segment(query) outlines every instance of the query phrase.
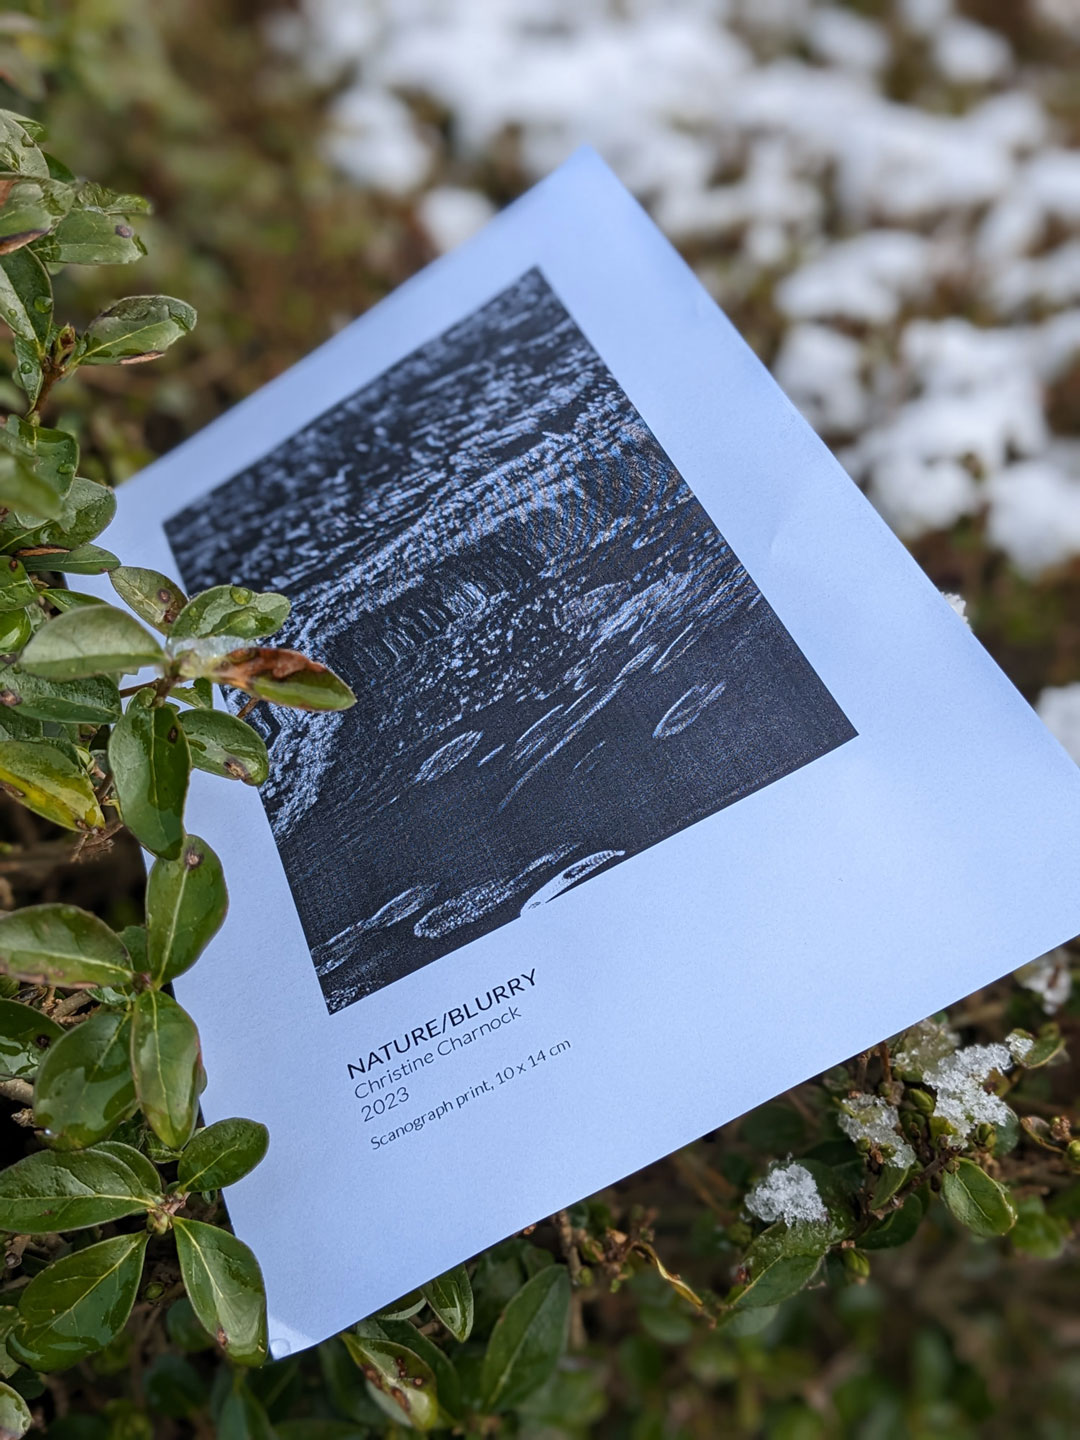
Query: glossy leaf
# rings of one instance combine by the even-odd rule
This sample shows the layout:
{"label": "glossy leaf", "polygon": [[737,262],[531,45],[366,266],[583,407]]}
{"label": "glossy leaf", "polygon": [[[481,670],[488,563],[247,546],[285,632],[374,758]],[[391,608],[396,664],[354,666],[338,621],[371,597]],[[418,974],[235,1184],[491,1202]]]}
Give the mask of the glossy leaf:
{"label": "glossy leaf", "polygon": [[16,511],[38,517],[53,517],[58,515],[62,507],[62,499],[47,483],[38,477],[27,463],[10,453],[0,450],[0,506],[9,511]]}
{"label": "glossy leaf", "polygon": [[[414,1352],[434,1373],[438,1402],[444,1424],[448,1423],[447,1417],[455,1418],[460,1414],[462,1401],[460,1379],[454,1365],[447,1354],[414,1325],[405,1320],[393,1319],[380,1315],[368,1318],[354,1327],[354,1333],[383,1339],[406,1347]],[[380,1408],[387,1409],[382,1403]]]}
{"label": "glossy leaf", "polygon": [[192,764],[198,769],[253,785],[261,785],[269,774],[269,759],[265,743],[262,738],[249,724],[226,712],[202,709],[181,712],[181,724],[188,739]]}
{"label": "glossy leaf", "polygon": [[63,498],[59,514],[54,518],[27,531],[18,542],[23,548],[50,547],[58,546],[70,551],[83,547],[101,533],[111,522],[116,512],[116,496],[110,487],[77,475]]}
{"label": "glossy leaf", "polygon": [[52,285],[48,273],[39,258],[30,249],[20,248],[0,257],[0,316],[16,336],[42,350],[48,342],[53,309]]}
{"label": "glossy leaf", "polygon": [[[13,344],[16,365],[11,377],[24,391],[31,407],[36,406],[44,381],[42,358],[36,345],[15,335]],[[55,512],[49,510],[38,510],[38,514],[50,514]]]}
{"label": "glossy leaf", "polygon": [[425,1308],[427,1301],[420,1290],[414,1290],[402,1296],[383,1307],[377,1312],[377,1319],[404,1320],[413,1317]]}
{"label": "glossy leaf", "polygon": [[256,1259],[248,1247],[230,1233],[217,1227],[178,1216],[174,1223],[178,1255],[185,1287],[199,1321],[214,1336],[230,1358],[240,1364],[261,1365],[266,1353],[266,1309],[262,1277]]}
{"label": "glossy leaf", "polygon": [[373,1398],[385,1403],[384,1407],[391,1416],[422,1432],[432,1430],[439,1422],[439,1404],[434,1372],[412,1347],[384,1339],[360,1325],[354,1331],[343,1334],[342,1338],[351,1357],[360,1368],[373,1392]]}
{"label": "glossy leaf", "polygon": [[[0,1171],[0,1229],[23,1234],[47,1234],[105,1224],[150,1208],[162,1197],[160,1182],[150,1189],[141,1184],[135,1170],[112,1152],[93,1149],[74,1152],[39,1151]],[[119,1151],[130,1147],[116,1146]]]}
{"label": "glossy leaf", "polygon": [[35,425],[21,417],[9,415],[0,429],[0,447],[23,462],[61,499],[67,495],[73,483],[79,459],[79,447],[74,437],[66,431]]}
{"label": "glossy leaf", "polygon": [[183,814],[190,773],[190,758],[187,742],[174,705],[154,705],[150,693],[144,691],[133,697],[123,717],[114,725],[109,742],[109,756],[122,818],[138,840],[149,852],[166,859],[176,859],[181,854],[184,838]]}
{"label": "glossy leaf", "polygon": [[470,1335],[474,1319],[474,1300],[468,1273],[464,1265],[459,1265],[422,1287],[425,1298],[440,1321],[457,1341],[464,1342]]}
{"label": "glossy leaf", "polygon": [[0,254],[8,254],[47,235],[70,210],[73,198],[72,187],[67,183],[40,176],[8,174],[0,174]]}
{"label": "glossy leaf", "polygon": [[19,553],[26,567],[30,571],[94,575],[105,573],[119,567],[118,557],[107,549],[91,544],[85,544],[70,549],[55,547],[43,547],[39,550],[25,549]]}
{"label": "glossy leaf", "polygon": [[110,572],[110,582],[122,600],[144,621],[160,631],[167,633],[187,602],[184,592],[166,576],[154,570],[121,565]]}
{"label": "glossy leaf", "polygon": [[72,208],[46,238],[37,240],[35,250],[42,259],[50,264],[71,264],[86,265],[131,263],[146,255],[146,248],[125,218],[92,208]]}
{"label": "glossy leaf", "polygon": [[0,1076],[7,1078],[33,1077],[49,1047],[65,1033],[57,1023],[30,1006],[10,1000],[0,1000]]}
{"label": "glossy leaf", "polygon": [[59,1149],[82,1149],[106,1138],[116,1126],[133,1114],[137,1106],[130,1056],[131,1020],[125,1012],[99,1010],[75,1027],[52,1046],[39,1069],[35,1085],[35,1118],[52,1145]]}
{"label": "glossy leaf", "polygon": [[774,1306],[802,1290],[817,1271],[828,1243],[824,1230],[808,1226],[789,1228],[779,1223],[762,1232],[747,1251],[746,1263],[750,1273],[749,1280],[732,1299],[731,1312],[735,1313],[750,1309]]}
{"label": "glossy leaf", "polygon": [[0,704],[17,709],[19,714],[28,718],[65,723],[110,724],[122,714],[122,704],[116,683],[103,676],[92,676],[70,681],[53,680],[25,672],[18,666],[0,672]]}
{"label": "glossy leaf", "polygon": [[196,312],[188,303],[166,296],[132,296],[115,302],[92,320],[87,328],[84,348],[80,355],[81,364],[130,364],[157,358],[174,343],[192,330],[196,322]]}
{"label": "glossy leaf", "polygon": [[272,592],[261,593],[239,586],[220,585],[204,591],[192,598],[181,612],[172,630],[173,640],[227,636],[250,640],[270,635],[282,627],[290,612],[291,606],[286,596]]}
{"label": "glossy leaf", "polygon": [[159,663],[162,658],[161,648],[137,621],[124,611],[105,604],[74,609],[53,619],[37,631],[21,657],[21,667],[31,673],[62,680],[76,679],[94,675],[134,673],[145,666]]}
{"label": "glossy leaf", "polygon": [[24,907],[0,916],[0,971],[31,983],[55,985],[71,988],[130,984],[134,978],[127,952],[115,933],[98,917],[73,905],[52,903]]}
{"label": "glossy leaf", "polygon": [[200,1049],[198,1032],[188,1013],[168,994],[148,989],[138,996],[132,1016],[131,1054],[136,1093],[142,1111],[155,1134],[171,1149],[182,1149],[191,1137],[196,1123],[200,1073]]}
{"label": "glossy leaf", "polygon": [[46,1371],[66,1369],[85,1356],[106,1346],[126,1324],[138,1287],[148,1235],[142,1232],[120,1235],[62,1257],[34,1276],[19,1299],[19,1324],[7,1343],[13,1354],[31,1368]]}
{"label": "glossy leaf", "polygon": [[30,580],[22,563],[17,557],[5,556],[0,559],[0,613],[23,609],[36,601],[38,591]]}
{"label": "glossy leaf", "polygon": [[82,608],[93,605],[100,605],[104,603],[100,597],[65,589],[58,589],[48,588],[41,592],[44,599],[61,612]]}
{"label": "glossy leaf", "polygon": [[881,1220],[872,1225],[859,1239],[860,1249],[871,1250],[897,1248],[909,1242],[916,1234],[922,1222],[924,1214],[924,1205],[917,1194],[910,1194],[899,1208],[890,1212]]}
{"label": "glossy leaf", "polygon": [[177,1182],[187,1192],[215,1190],[234,1183],[255,1168],[265,1156],[269,1141],[269,1133],[265,1125],[248,1119],[234,1118],[220,1121],[197,1132],[184,1150],[177,1165]]}
{"label": "glossy leaf", "polygon": [[492,1332],[484,1357],[481,1375],[481,1390],[485,1408],[494,1411],[508,1410],[531,1394],[552,1374],[565,1347],[568,1333],[571,1287],[565,1266],[557,1265],[544,1268],[526,1282],[504,1309]]}
{"label": "glossy leaf", "polygon": [[[86,772],[56,745],[38,740],[0,740],[0,789],[17,799],[27,808],[62,827],[81,831],[104,828],[104,817]],[[4,724],[0,713],[0,730]]]}
{"label": "glossy leaf", "polygon": [[251,647],[232,651],[225,655],[199,665],[192,673],[205,674],[218,683],[230,685],[263,699],[302,710],[331,711],[349,708],[355,703],[355,697],[349,687],[327,667],[294,651],[269,647]]}
{"label": "glossy leaf", "polygon": [[47,177],[49,173],[47,162],[36,142],[43,132],[38,122],[9,110],[0,110],[0,168],[12,172]]}
{"label": "glossy leaf", "polygon": [[21,650],[33,632],[33,627],[25,610],[0,613],[0,657],[14,656]]}
{"label": "glossy leaf", "polygon": [[32,1416],[28,1406],[22,1395],[5,1383],[0,1383],[0,1440],[20,1440],[31,1426]]}
{"label": "glossy leaf", "polygon": [[84,180],[77,185],[74,202],[78,208],[91,208],[109,215],[144,215],[152,213],[151,202],[145,197],[134,194],[116,192],[98,183]]}
{"label": "glossy leaf", "polygon": [[108,1154],[132,1173],[132,1184],[151,1195],[157,1196],[161,1195],[161,1179],[156,1167],[150,1159],[134,1146],[113,1140],[103,1140],[94,1146],[94,1154]]}
{"label": "glossy leaf", "polygon": [[172,860],[157,860],[151,869],[147,887],[146,904],[148,940],[147,950],[150,973],[157,984],[166,983],[185,971],[194,963],[223,923],[229,905],[221,862],[208,844],[197,836],[186,835],[179,858]]}
{"label": "glossy leaf", "polygon": [[941,1194],[947,1208],[957,1221],[979,1236],[987,1238],[1006,1234],[1017,1221],[1016,1207],[1005,1188],[990,1176],[976,1163],[967,1159],[959,1159],[955,1171],[946,1171],[943,1176]]}

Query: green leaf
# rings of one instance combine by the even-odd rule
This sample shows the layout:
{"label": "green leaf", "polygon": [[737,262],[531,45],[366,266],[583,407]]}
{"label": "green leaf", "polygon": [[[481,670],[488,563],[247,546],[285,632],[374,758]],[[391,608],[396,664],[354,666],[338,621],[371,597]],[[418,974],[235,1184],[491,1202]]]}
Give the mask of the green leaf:
{"label": "green leaf", "polygon": [[[45,238],[35,238],[35,251],[47,264],[76,264],[80,265],[125,264],[138,260],[146,254],[145,247],[130,225],[122,217],[89,207],[71,209]],[[68,203],[72,205],[76,197],[70,196]]]}
{"label": "green leaf", "polygon": [[47,161],[35,141],[44,133],[37,122],[8,110],[0,110],[0,168],[17,173],[47,177],[49,173]]}
{"label": "green leaf", "polygon": [[162,1198],[160,1182],[148,1191],[139,1181],[135,1171],[114,1154],[91,1149],[72,1153],[41,1151],[28,1156],[0,1172],[0,1229],[22,1234],[47,1234],[101,1225],[150,1208]]}
{"label": "green leaf", "polygon": [[461,1343],[467,1340],[471,1332],[474,1319],[474,1303],[472,1289],[467,1270],[464,1265],[459,1265],[422,1287],[423,1294],[437,1317],[454,1338]]}
{"label": "green leaf", "polygon": [[79,447],[74,437],[69,432],[36,425],[19,416],[9,415],[0,429],[0,446],[25,463],[61,498],[65,497],[74,481],[79,459]]}
{"label": "green leaf", "polygon": [[95,1154],[107,1154],[131,1171],[133,1185],[154,1196],[161,1196],[161,1178],[154,1163],[141,1151],[131,1145],[112,1140],[103,1140],[94,1147]]}
{"label": "green leaf", "polygon": [[148,962],[152,978],[159,985],[172,980],[193,964],[219,929],[226,915],[228,900],[221,862],[209,845],[197,836],[186,835],[180,856],[174,860],[157,860],[151,869],[147,889]]}
{"label": "green leaf", "polygon": [[161,648],[136,620],[118,608],[103,604],[72,610],[53,619],[38,630],[22,654],[21,665],[25,671],[51,678],[65,680],[103,674],[134,673],[145,666],[159,664],[164,656]]}
{"label": "green leaf", "polygon": [[1065,1041],[1057,1025],[1052,1024],[1045,1027],[1035,1039],[1033,1046],[1021,1062],[1024,1069],[1029,1070],[1042,1067],[1061,1053],[1064,1048]]}
{"label": "green leaf", "polygon": [[120,566],[110,572],[110,581],[120,598],[144,621],[166,634],[187,603],[185,595],[176,584],[163,574],[154,570],[127,566]]}
{"label": "green leaf", "polygon": [[385,1319],[396,1320],[405,1320],[417,1314],[424,1309],[427,1302],[420,1290],[414,1290],[383,1307],[377,1313],[377,1317],[380,1321]]}
{"label": "green leaf", "polygon": [[202,657],[173,643],[173,653],[183,653],[182,673],[205,676],[220,684],[226,684],[272,702],[303,710],[331,711],[349,708],[355,703],[355,696],[348,686],[328,668],[294,651],[269,647],[238,648],[223,655]]}
{"label": "green leaf", "polygon": [[188,740],[192,763],[198,769],[256,786],[262,784],[269,774],[269,758],[263,738],[247,723],[224,711],[197,709],[181,712],[180,721]]}
{"label": "green leaf", "polygon": [[36,517],[51,517],[60,514],[62,500],[47,483],[39,478],[28,464],[5,451],[0,451],[0,507],[12,512],[29,513]]}
{"label": "green leaf", "polygon": [[276,1440],[276,1433],[269,1420],[262,1404],[246,1386],[234,1386],[227,1395],[217,1418],[216,1440]]}
{"label": "green leaf", "polygon": [[194,1023],[184,1009],[166,993],[147,989],[138,996],[133,1013],[131,1037],[131,1054],[136,1093],[141,1108],[154,1133],[172,1149],[182,1149],[191,1137],[196,1123],[201,1062],[199,1037]]}
{"label": "green leaf", "polygon": [[[92,786],[84,770],[55,745],[38,740],[0,740],[0,789],[18,799],[26,808],[66,828],[80,831],[104,829],[105,821]],[[3,725],[3,714],[0,714],[0,729]]]}
{"label": "green leaf", "polygon": [[31,1412],[22,1395],[5,1383],[0,1383],[0,1437],[4,1440],[20,1440],[30,1427],[32,1420]]}
{"label": "green leaf", "polygon": [[266,1353],[266,1310],[262,1277],[257,1262],[248,1247],[233,1235],[217,1227],[177,1217],[174,1222],[178,1254],[185,1287],[199,1321],[215,1338],[232,1360],[241,1364],[261,1365]]}
{"label": "green leaf", "polygon": [[[69,552],[84,547],[107,527],[115,516],[117,498],[110,487],[84,477],[75,476],[64,497],[59,514],[55,518],[26,531],[19,536],[18,543],[22,548],[61,547]],[[42,558],[42,568],[48,568],[49,556]]]}
{"label": "green leaf", "polygon": [[41,592],[43,598],[58,610],[62,612],[105,603],[100,597],[69,590],[49,588]]}
{"label": "green leaf", "polygon": [[0,615],[0,657],[15,656],[27,642],[33,632],[33,627],[26,611],[10,611]]}
{"label": "green leaf", "polygon": [[0,174],[0,254],[7,254],[33,242],[40,242],[62,219],[70,209],[73,198],[72,187],[66,183],[38,176],[8,174]]}
{"label": "green leaf", "polygon": [[185,302],[166,296],[132,296],[115,302],[92,320],[86,331],[84,347],[79,356],[81,364],[132,364],[157,358],[173,344],[193,329],[197,319],[195,310]]}
{"label": "green leaf", "polygon": [[5,556],[0,561],[0,613],[21,610],[37,601],[37,589],[29,579],[22,563],[17,557]]}
{"label": "green leaf", "polygon": [[366,1332],[364,1326],[359,1326],[356,1331],[343,1334],[342,1338],[350,1355],[367,1379],[373,1399],[395,1419],[423,1432],[433,1429],[439,1422],[439,1405],[435,1376],[430,1366],[409,1346],[387,1340]]}
{"label": "green leaf", "polygon": [[90,544],[83,544],[72,549],[54,548],[43,548],[37,552],[28,549],[21,552],[21,557],[27,569],[32,571],[96,575],[110,571],[120,566],[118,557],[106,549]]}
{"label": "green leaf", "polygon": [[98,917],[73,905],[52,903],[25,907],[0,916],[0,971],[35,984],[55,985],[70,988],[86,988],[102,985],[128,985],[134,980],[127,952],[115,933]]}
{"label": "green leaf", "polygon": [[177,1180],[180,1188],[188,1192],[216,1190],[235,1183],[259,1164],[266,1154],[270,1135],[265,1125],[246,1119],[234,1118],[220,1121],[197,1132],[181,1154],[177,1169]]}
{"label": "green leaf", "polygon": [[0,1076],[20,1078],[33,1077],[49,1047],[65,1033],[57,1023],[30,1006],[9,1000],[0,1000]]}
{"label": "green leaf", "polygon": [[152,213],[152,205],[148,199],[139,195],[115,192],[98,183],[90,181],[83,181],[77,186],[74,203],[78,208],[90,208],[111,215],[129,216],[135,214],[145,215]]}
{"label": "green leaf", "polygon": [[924,1212],[923,1205],[918,1195],[910,1194],[899,1208],[892,1211],[868,1229],[859,1239],[859,1247],[866,1250],[896,1248],[906,1244],[915,1236],[922,1222]]}
{"label": "green leaf", "polygon": [[[156,1357],[147,1368],[144,1377],[144,1390],[148,1409],[174,1419],[186,1418],[207,1407],[209,1400],[208,1388],[191,1362],[166,1350]],[[222,1434],[219,1428],[218,1440]]]}
{"label": "green leaf", "polygon": [[52,680],[24,672],[17,665],[0,673],[0,704],[17,709],[20,715],[28,718],[65,723],[105,725],[111,723],[122,714],[122,704],[116,683],[103,676],[93,676],[71,681]]}
{"label": "green leaf", "polygon": [[35,1119],[57,1149],[82,1149],[104,1139],[116,1126],[133,1114],[138,1105],[131,1070],[130,1043],[131,1022],[128,1013],[98,1010],[52,1046],[39,1069],[35,1085]]}
{"label": "green leaf", "polygon": [[159,857],[172,860],[180,857],[184,839],[183,813],[190,772],[190,755],[176,706],[154,704],[152,694],[144,690],[133,697],[123,717],[114,725],[109,742],[109,758],[123,822],[147,850]]}
{"label": "green leaf", "polygon": [[166,1328],[170,1341],[178,1348],[186,1353],[198,1353],[214,1347],[214,1339],[199,1322],[189,1299],[185,1295],[171,1305],[166,1316]]}
{"label": "green leaf", "polygon": [[148,1235],[143,1231],[114,1237],[60,1258],[34,1277],[19,1298],[19,1325],[8,1341],[9,1349],[25,1364],[40,1371],[64,1370],[84,1357],[105,1347],[125,1326],[137,1292]]}
{"label": "green leaf", "polygon": [[[38,518],[54,519],[62,513],[62,503],[72,485],[78,460],[78,447],[73,437],[65,432],[37,426],[18,416],[9,415],[0,430],[0,498],[7,509],[31,514]],[[16,340],[16,351],[23,355],[26,343]],[[29,361],[31,368],[39,365],[35,354]]]}
{"label": "green leaf", "polygon": [[492,1331],[484,1357],[481,1375],[481,1389],[486,1409],[496,1411],[508,1410],[539,1388],[553,1372],[566,1345],[568,1331],[571,1288],[566,1268],[558,1264],[544,1269],[530,1279],[509,1302]]}
{"label": "green leaf", "polygon": [[977,1235],[986,1238],[1006,1234],[1017,1221],[1017,1211],[1006,1189],[970,1159],[959,1159],[955,1171],[946,1171],[943,1177],[941,1194],[946,1206],[956,1220]]}
{"label": "green leaf", "polygon": [[1035,1258],[1047,1260],[1057,1259],[1061,1255],[1072,1228],[1068,1221],[1047,1212],[1043,1199],[1035,1194],[1018,1200],[1016,1204],[1017,1219],[1010,1238],[1016,1249]]}
{"label": "green leaf", "polygon": [[750,1273],[750,1279],[733,1299],[730,1314],[749,1309],[774,1306],[802,1290],[817,1271],[828,1244],[823,1228],[806,1225],[790,1228],[780,1223],[771,1226],[757,1237],[747,1252],[746,1263]]}
{"label": "green leaf", "polygon": [[48,273],[39,258],[29,249],[21,248],[0,257],[0,316],[16,336],[43,353],[49,339],[53,308],[52,284]]}
{"label": "green leaf", "polygon": [[407,1320],[388,1319],[381,1315],[362,1322],[355,1327],[355,1334],[379,1338],[404,1346],[413,1351],[434,1373],[439,1409],[443,1413],[442,1423],[447,1424],[447,1417],[456,1418],[460,1415],[462,1401],[460,1379],[450,1358],[431,1340]]}
{"label": "green leaf", "polygon": [[869,1208],[874,1211],[883,1209],[890,1199],[901,1189],[911,1172],[911,1167],[886,1164],[876,1179],[869,1201]]}
{"label": "green leaf", "polygon": [[191,599],[178,616],[172,630],[174,640],[227,636],[250,640],[272,634],[283,625],[291,610],[290,601],[283,595],[272,592],[259,593],[239,586],[220,585],[202,592]]}

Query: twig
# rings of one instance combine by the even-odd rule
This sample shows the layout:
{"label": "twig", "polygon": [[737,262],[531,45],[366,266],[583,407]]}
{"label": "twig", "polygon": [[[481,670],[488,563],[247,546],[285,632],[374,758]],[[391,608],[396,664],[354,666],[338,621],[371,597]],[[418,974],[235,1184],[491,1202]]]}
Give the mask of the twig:
{"label": "twig", "polygon": [[236,715],[239,720],[244,720],[253,711],[260,701],[260,697],[255,696],[250,698]]}
{"label": "twig", "polygon": [[0,1081],[0,1096],[24,1106],[32,1104],[33,1100],[33,1087],[24,1080],[16,1078]]}

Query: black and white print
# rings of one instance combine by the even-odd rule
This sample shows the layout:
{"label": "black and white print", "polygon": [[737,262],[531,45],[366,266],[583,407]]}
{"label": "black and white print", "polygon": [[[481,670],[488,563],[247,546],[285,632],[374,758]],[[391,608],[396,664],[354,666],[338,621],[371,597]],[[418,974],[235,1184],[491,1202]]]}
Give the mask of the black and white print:
{"label": "black and white print", "polygon": [[600,873],[846,742],[855,731],[541,272],[534,270],[167,523],[167,534],[189,590],[230,582],[288,593],[294,610],[279,640],[325,661],[346,678],[360,697],[352,710],[324,717],[259,706],[253,718],[271,747],[272,775],[261,791],[329,1009],[338,1010]]}

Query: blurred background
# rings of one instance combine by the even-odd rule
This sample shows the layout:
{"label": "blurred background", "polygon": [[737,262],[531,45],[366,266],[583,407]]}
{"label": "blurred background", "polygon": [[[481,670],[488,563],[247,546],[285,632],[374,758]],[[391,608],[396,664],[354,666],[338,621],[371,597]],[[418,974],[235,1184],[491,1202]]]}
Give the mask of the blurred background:
{"label": "blurred background", "polygon": [[[73,0],[0,12],[0,70],[10,87],[3,102],[47,121],[52,149],[83,175],[152,197],[156,215],[140,227],[151,253],[134,271],[66,270],[57,303],[78,319],[125,290],[177,294],[198,306],[199,328],[159,366],[83,371],[60,393],[54,422],[78,431],[90,471],[117,483],[307,352],[439,253],[453,247],[584,141],[595,146],[649,209],[744,335],[939,586],[964,597],[973,628],[1066,746],[1080,759],[1080,0],[293,0]],[[973,1245],[928,1225],[918,1243],[877,1258],[870,1283],[808,1292],[755,1335],[711,1337],[654,1275],[594,1306],[556,1411],[535,1416],[530,1436],[607,1435],[649,1440],[764,1434],[781,1440],[1076,1436],[1080,1431],[1080,1266],[1050,1245]],[[653,1207],[664,1258],[692,1279],[722,1252],[709,1197],[755,1153],[785,1154],[801,1142],[799,1095],[731,1125],[690,1161],[662,1164],[618,1188],[618,1205]],[[1063,966],[1032,971],[1021,1024],[1053,1012],[1075,1031],[1080,1015]],[[951,1023],[972,1025],[1017,1003],[1012,991],[992,989],[960,1006]],[[1075,1066],[1046,1082],[1074,1102]]]}

